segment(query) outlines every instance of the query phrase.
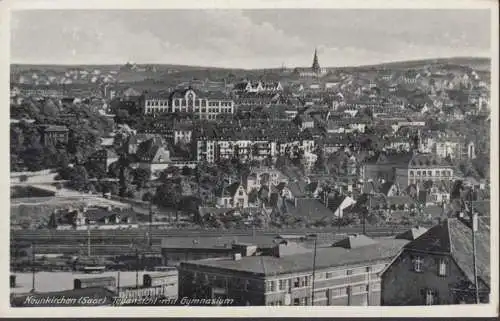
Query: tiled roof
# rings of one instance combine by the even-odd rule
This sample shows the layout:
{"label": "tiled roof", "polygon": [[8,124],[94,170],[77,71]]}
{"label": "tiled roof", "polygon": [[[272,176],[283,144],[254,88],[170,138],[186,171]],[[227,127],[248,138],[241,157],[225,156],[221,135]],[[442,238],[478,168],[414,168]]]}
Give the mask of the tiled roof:
{"label": "tiled roof", "polygon": [[225,186],[222,190],[220,194],[221,197],[234,197],[234,196],[236,193],[241,184],[242,183],[236,182],[229,185],[230,186]]}
{"label": "tiled roof", "polygon": [[45,133],[46,132],[66,132],[70,130],[65,126],[50,125],[44,128]]}
{"label": "tiled roof", "polygon": [[410,229],[397,235],[396,238],[397,239],[403,239],[411,241],[415,240],[427,231],[427,229],[422,227],[414,227]]}
{"label": "tiled roof", "polygon": [[291,202],[287,201],[285,202],[288,214],[298,218],[303,218],[315,220],[320,220],[327,219],[335,217],[334,216],[333,212],[324,206],[318,199],[314,199],[301,198],[296,200],[296,206]]}
{"label": "tiled roof", "polygon": [[377,242],[370,238],[364,235],[351,235],[333,244],[333,247],[341,247],[347,249],[353,249],[362,247],[376,244]]}
{"label": "tiled roof", "polygon": [[[473,282],[473,266],[472,243],[472,229],[460,219],[456,218],[449,218],[442,223],[435,226],[430,229],[415,240],[405,246],[405,250],[413,250],[429,252],[435,252],[447,254],[451,254],[460,268],[471,282]],[[478,276],[490,287],[490,229],[488,220],[479,216],[478,221],[478,230],[476,233],[476,260]]]}
{"label": "tiled roof", "polygon": [[[313,254],[313,250],[308,253],[284,256],[280,258],[271,256],[257,256],[243,257],[239,260],[225,259],[208,259],[195,261],[191,261],[181,264],[191,264],[199,266],[214,267],[226,270],[231,270],[266,276],[285,274],[312,270]],[[339,247],[318,248],[316,258],[316,269],[322,269],[332,267],[336,267],[362,265],[367,262],[373,262],[388,261],[398,254],[402,248],[408,241],[404,240],[388,239],[382,239],[375,243],[376,244],[350,249]]]}
{"label": "tiled roof", "polygon": [[402,195],[400,196],[388,196],[385,198],[386,200],[387,205],[400,205],[409,204],[407,205],[413,204],[416,202],[411,198],[407,196]]}
{"label": "tiled roof", "polygon": [[260,247],[269,247],[274,246],[276,237],[272,235],[256,235],[255,237],[251,235],[241,236],[234,236],[204,237],[206,236],[198,237],[194,236],[192,237],[167,237],[162,239],[161,248],[170,248],[174,249],[178,248],[195,249],[212,249],[210,248],[230,249],[232,245],[238,243],[250,244],[254,244]]}
{"label": "tiled roof", "polygon": [[452,165],[434,155],[430,154],[415,154],[411,159],[408,165],[412,168],[425,168],[431,166],[435,167],[438,166],[444,166],[451,167]]}

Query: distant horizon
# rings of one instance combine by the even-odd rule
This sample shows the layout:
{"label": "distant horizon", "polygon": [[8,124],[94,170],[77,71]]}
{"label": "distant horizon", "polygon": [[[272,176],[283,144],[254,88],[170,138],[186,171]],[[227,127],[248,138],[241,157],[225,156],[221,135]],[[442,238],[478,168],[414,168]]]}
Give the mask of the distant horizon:
{"label": "distant horizon", "polygon": [[[200,65],[180,64],[163,62],[165,63],[154,62],[156,63],[138,62],[127,61],[120,63],[27,63],[11,62],[10,65],[29,66],[62,66],[60,67],[69,66],[67,67],[76,66],[123,66],[129,63],[141,66],[155,65],[162,66],[172,66],[205,69],[225,69],[232,70],[230,69],[241,70],[266,70],[270,69],[275,70],[283,69],[283,66],[270,67],[245,68],[229,66],[227,67],[218,66]],[[371,63],[355,65],[331,66],[321,66],[322,68],[329,69],[336,69],[362,67],[379,66],[390,64],[407,63],[423,61],[446,60],[468,59],[483,60],[491,60],[491,57],[487,56],[448,56],[446,57],[439,57],[419,58],[404,60],[394,60],[384,61],[377,63]],[[286,69],[305,68],[309,68],[312,66],[284,66]]]}

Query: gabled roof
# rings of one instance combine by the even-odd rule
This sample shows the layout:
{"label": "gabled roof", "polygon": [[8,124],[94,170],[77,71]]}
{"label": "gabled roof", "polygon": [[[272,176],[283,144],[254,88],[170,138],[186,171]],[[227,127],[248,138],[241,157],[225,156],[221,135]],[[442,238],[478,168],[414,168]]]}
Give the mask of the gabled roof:
{"label": "gabled roof", "polygon": [[396,238],[397,239],[403,239],[407,240],[412,241],[416,239],[426,232],[427,232],[427,229],[423,227],[414,227],[410,229],[397,235]]}
{"label": "gabled roof", "polygon": [[365,235],[359,234],[361,235],[351,235],[337,242],[332,245],[334,247],[340,247],[348,249],[353,249],[362,247],[375,244],[378,243]]}
{"label": "gabled roof", "polygon": [[119,157],[114,150],[110,149],[102,149],[95,152],[90,156],[93,158],[107,158],[105,159],[119,158]]}
{"label": "gabled roof", "polygon": [[234,197],[238,189],[241,185],[241,183],[237,182],[236,182],[224,187],[220,193],[220,197]]}
{"label": "gabled roof", "polygon": [[[457,264],[471,282],[474,282],[473,274],[474,268],[472,250],[472,230],[468,223],[463,222],[466,219],[450,218],[430,229],[415,240],[405,246],[405,250],[413,251],[434,252],[451,255]],[[476,263],[478,275],[483,282],[490,287],[490,229],[488,219],[479,216],[478,221],[478,230],[475,234],[476,242]]]}
{"label": "gabled roof", "polygon": [[432,154],[414,154],[410,161],[408,165],[413,168],[425,168],[431,166],[435,167],[436,166],[449,166],[451,167],[452,165]]}
{"label": "gabled roof", "polygon": [[346,196],[345,195],[335,194],[330,194],[329,196],[328,194],[327,203],[328,207],[331,211],[335,212],[346,198]]}
{"label": "gabled roof", "polygon": [[285,202],[287,210],[287,213],[298,218],[303,218],[315,220],[321,220],[335,217],[334,216],[334,213],[323,205],[320,201],[316,199],[305,198],[301,198],[296,200],[296,205],[288,201]]}

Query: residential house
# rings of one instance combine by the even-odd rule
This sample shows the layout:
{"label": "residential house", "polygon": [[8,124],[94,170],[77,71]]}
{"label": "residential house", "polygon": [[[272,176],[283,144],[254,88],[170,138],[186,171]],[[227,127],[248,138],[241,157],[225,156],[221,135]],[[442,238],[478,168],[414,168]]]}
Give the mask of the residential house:
{"label": "residential house", "polygon": [[[478,286],[479,302],[488,303],[491,289],[490,260],[490,231],[488,219],[475,216],[472,220],[462,217],[450,218],[435,226],[405,246],[402,251],[382,273],[382,305],[397,306],[422,305],[440,305],[476,303],[475,287]],[[478,271],[476,284],[474,271]],[[471,242],[475,239],[475,245]],[[475,254],[471,251],[475,248]]]}
{"label": "residential house", "polygon": [[98,166],[103,170],[107,172],[111,164],[117,161],[118,161],[119,157],[112,149],[102,149],[95,152],[89,156],[88,161],[90,163],[96,164]]}
{"label": "residential house", "polygon": [[248,195],[245,186],[238,182],[236,182],[224,187],[220,191],[217,196],[217,207],[234,208],[248,208]]}
{"label": "residential house", "polygon": [[340,194],[335,193],[331,193],[327,195],[326,196],[326,207],[332,211],[334,216],[338,218],[342,218],[344,213],[345,209],[350,207],[356,203],[356,201],[352,198],[348,196]]}
{"label": "residential house", "polygon": [[157,176],[161,172],[170,166],[171,162],[171,153],[167,146],[159,144],[158,142],[153,139],[150,139],[140,144],[137,150],[136,156],[138,161],[138,166],[149,171],[152,176]]}
{"label": "residential house", "polygon": [[59,143],[66,144],[68,141],[68,136],[69,130],[66,126],[46,125],[41,125],[41,131],[42,135],[41,139],[44,146],[48,146],[51,145],[55,146]]}
{"label": "residential house", "polygon": [[235,84],[234,91],[241,93],[249,93],[270,92],[276,92],[283,91],[283,87],[279,81],[277,82],[250,81],[247,81]]}

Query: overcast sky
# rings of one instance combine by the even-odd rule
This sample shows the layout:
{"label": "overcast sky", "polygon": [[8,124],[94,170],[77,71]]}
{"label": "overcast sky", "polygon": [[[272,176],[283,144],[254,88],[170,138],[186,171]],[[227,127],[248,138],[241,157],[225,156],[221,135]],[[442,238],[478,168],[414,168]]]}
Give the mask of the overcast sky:
{"label": "overcast sky", "polygon": [[375,9],[355,10],[324,9],[234,10],[213,10],[121,10],[77,10],[55,11],[51,10],[13,11],[11,19],[11,59],[13,63],[120,64],[130,61],[141,63],[161,63],[244,68],[279,67],[284,64],[288,67],[311,65],[314,48],[318,48],[321,66],[343,66],[425,58],[464,56],[477,56],[486,57],[490,55],[490,14],[488,10],[379,10]]}

